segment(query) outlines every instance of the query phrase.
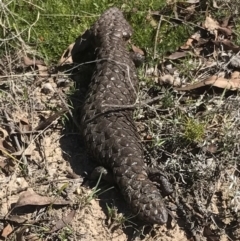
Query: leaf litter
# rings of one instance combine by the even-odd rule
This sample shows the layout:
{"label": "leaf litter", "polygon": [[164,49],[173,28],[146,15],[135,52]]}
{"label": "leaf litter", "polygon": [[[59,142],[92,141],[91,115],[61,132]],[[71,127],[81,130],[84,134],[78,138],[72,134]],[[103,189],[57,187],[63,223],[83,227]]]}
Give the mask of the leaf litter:
{"label": "leaf litter", "polygon": [[[139,240],[140,236],[142,240],[238,240],[240,236],[239,227],[239,186],[239,166],[237,160],[239,156],[239,98],[238,94],[239,84],[239,47],[234,41],[233,31],[234,27],[231,17],[224,18],[221,23],[208,14],[204,21],[196,27],[197,31],[173,53],[169,54],[157,67],[146,64],[146,78],[155,80],[150,85],[141,80],[140,96],[144,101],[163,94],[162,101],[137,110],[136,121],[140,127],[139,131],[149,153],[146,157],[150,166],[164,169],[174,186],[174,196],[164,198],[176,221],[169,226],[152,227],[149,231],[147,226],[136,232],[137,227],[127,219],[122,225],[122,218],[129,213],[117,189],[99,197],[83,184],[83,178],[92,168],[86,158],[76,126],[69,128],[78,118],[69,104],[67,95],[74,86],[72,81],[67,81],[70,73],[79,79],[80,67],[74,65],[75,56],[81,49],[76,48],[75,43],[71,44],[62,55],[59,65],[52,69],[40,58],[30,57],[24,51],[12,57],[16,65],[3,72],[12,74],[4,76],[4,88],[0,83],[0,88],[7,89],[3,94],[1,110],[0,149],[0,180],[2,188],[0,195],[2,204],[0,208],[0,226],[2,238],[9,239],[13,237],[17,240],[58,240],[61,234],[68,235],[68,240]],[[187,3],[179,3],[179,11],[174,13],[177,18],[183,16],[186,21],[196,14],[199,1],[187,1]],[[102,202],[107,202],[109,207],[118,208],[121,214],[112,219]],[[82,100],[79,96],[82,92],[72,96],[70,104],[78,110]],[[15,215],[14,210],[26,211],[28,206],[35,206],[27,213]],[[132,45],[132,50],[136,53],[144,55],[142,49]],[[220,92],[212,94],[209,89],[219,88]],[[152,17],[153,27],[159,26],[157,20]],[[105,224],[107,220],[111,220],[111,229]],[[213,6],[218,7],[216,0]],[[199,92],[203,87],[205,92]],[[181,64],[187,64],[187,68]],[[230,90],[230,94],[224,95]]]}

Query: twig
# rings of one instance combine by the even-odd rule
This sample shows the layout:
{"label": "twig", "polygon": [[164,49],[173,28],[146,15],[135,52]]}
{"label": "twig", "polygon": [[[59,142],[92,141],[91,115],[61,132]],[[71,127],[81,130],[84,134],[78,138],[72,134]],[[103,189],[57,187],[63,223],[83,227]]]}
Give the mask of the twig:
{"label": "twig", "polygon": [[156,58],[156,54],[157,44],[159,32],[161,24],[163,18],[162,14],[158,23],[157,30],[155,38],[154,51],[153,59],[154,58],[155,59]]}
{"label": "twig", "polygon": [[87,121],[86,123],[90,123],[91,122],[97,118],[103,115],[108,114],[114,112],[116,112],[125,110],[136,109],[134,108],[145,106],[150,104],[154,102],[162,99],[164,97],[160,96],[158,96],[154,98],[141,103],[139,103],[135,102],[134,104],[130,105],[102,105],[105,106],[116,108],[117,109],[112,109],[104,111],[103,112],[96,115]]}
{"label": "twig", "polygon": [[109,104],[103,105],[103,107],[108,106],[106,107],[111,107],[120,108],[117,110],[121,109],[120,110],[124,109],[122,110],[127,109],[135,109],[136,107],[140,107],[148,105],[154,103],[154,102],[162,99],[164,97],[160,96],[156,96],[158,97],[153,97],[155,98],[151,99],[138,103],[135,102],[134,104],[130,105],[107,105]]}
{"label": "twig", "polygon": [[50,127],[50,124],[62,115],[68,110],[64,109],[60,111],[55,113],[48,118],[43,122],[38,125],[34,130],[35,132],[38,131],[39,131],[48,127],[49,125]]}
{"label": "twig", "polygon": [[[151,11],[150,14],[158,16],[160,16],[160,15],[166,18],[178,21],[181,21],[182,24],[187,25],[191,25],[195,27],[197,27],[203,30],[205,30],[204,27],[201,26],[193,23],[191,22],[187,22],[183,19],[178,18],[169,16],[162,14],[159,13],[159,11]],[[168,22],[167,20],[163,19],[163,20]]]}

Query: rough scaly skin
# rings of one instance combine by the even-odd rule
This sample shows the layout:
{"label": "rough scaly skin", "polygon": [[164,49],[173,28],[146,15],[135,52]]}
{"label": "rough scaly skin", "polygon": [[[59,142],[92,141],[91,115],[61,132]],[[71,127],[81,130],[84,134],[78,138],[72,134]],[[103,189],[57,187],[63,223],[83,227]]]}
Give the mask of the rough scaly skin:
{"label": "rough scaly skin", "polygon": [[129,109],[115,111],[117,110],[112,105],[131,105],[135,103],[137,97],[136,92],[137,90],[138,80],[135,67],[130,57],[126,47],[126,40],[132,35],[132,30],[128,23],[119,9],[115,8],[109,8],[99,19],[90,30],[92,44],[96,47],[97,55],[97,64],[81,114],[81,123],[83,130],[83,136],[88,150],[96,161],[102,165],[112,170],[115,180],[127,202],[138,217],[144,221],[152,223],[163,224],[167,222],[168,217],[168,213],[158,189],[148,178],[147,169],[144,163],[143,148],[133,120],[133,111]]}

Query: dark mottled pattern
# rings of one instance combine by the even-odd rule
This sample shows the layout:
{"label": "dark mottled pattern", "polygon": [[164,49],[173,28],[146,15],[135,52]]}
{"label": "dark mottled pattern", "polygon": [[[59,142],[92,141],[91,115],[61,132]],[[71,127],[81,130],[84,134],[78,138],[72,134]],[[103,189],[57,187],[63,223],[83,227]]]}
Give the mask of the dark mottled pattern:
{"label": "dark mottled pattern", "polygon": [[90,30],[90,34],[97,52],[97,62],[96,67],[82,111],[81,124],[83,128],[83,134],[88,150],[96,161],[113,171],[114,178],[126,200],[131,207],[134,213],[138,215],[142,220],[152,223],[162,224],[167,222],[168,214],[159,191],[155,185],[149,180],[147,168],[144,163],[143,148],[133,120],[133,111],[129,109],[114,111],[110,109],[117,109],[112,105],[130,105],[135,103],[137,96],[138,80],[135,67],[130,57],[126,45],[126,40],[130,38],[132,31],[130,26],[119,9],[115,8],[109,8],[99,19]]}

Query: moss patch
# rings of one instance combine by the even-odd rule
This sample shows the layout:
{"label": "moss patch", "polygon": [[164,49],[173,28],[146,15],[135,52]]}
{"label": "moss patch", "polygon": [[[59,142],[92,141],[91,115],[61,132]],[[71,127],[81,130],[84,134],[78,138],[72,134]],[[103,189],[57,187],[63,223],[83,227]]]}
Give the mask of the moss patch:
{"label": "moss patch", "polygon": [[[98,0],[94,1],[88,0],[83,1],[73,0],[63,0],[59,2],[55,0],[27,2],[22,0],[14,0],[5,2],[6,9],[9,11],[8,18],[7,27],[12,31],[19,33],[27,44],[31,46],[39,52],[47,62],[56,62],[65,48],[80,34],[84,32],[99,16],[103,11],[110,7],[115,6],[121,8],[124,12],[126,17],[134,29],[134,35],[132,41],[134,44],[146,49],[152,54],[155,43],[157,46],[157,52],[158,56],[174,50],[184,42],[189,35],[187,33],[188,30],[186,26],[178,25],[170,25],[167,21],[163,21],[156,42],[155,39],[157,28],[151,22],[152,15],[149,15],[149,11],[158,11],[168,6],[165,0],[149,0],[127,1],[123,0],[119,1],[103,0]],[[153,19],[158,24],[160,17],[158,16]],[[8,34],[1,32],[2,38],[6,38]],[[171,11],[171,6],[168,7]],[[4,18],[5,14],[1,16]]]}

